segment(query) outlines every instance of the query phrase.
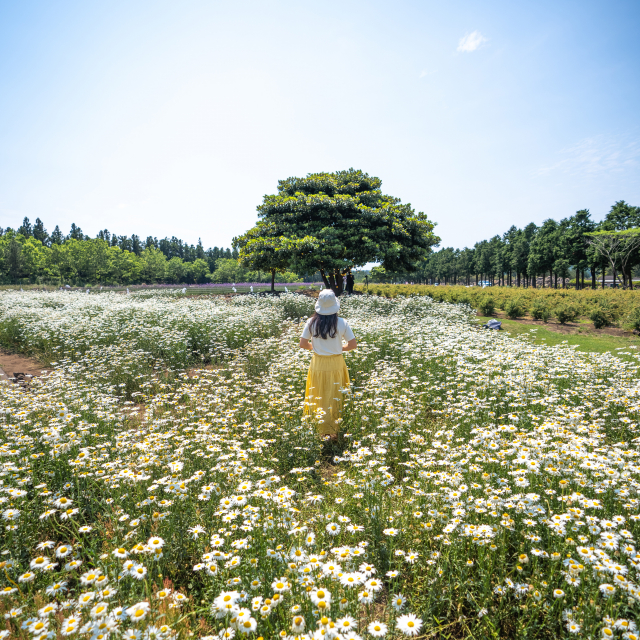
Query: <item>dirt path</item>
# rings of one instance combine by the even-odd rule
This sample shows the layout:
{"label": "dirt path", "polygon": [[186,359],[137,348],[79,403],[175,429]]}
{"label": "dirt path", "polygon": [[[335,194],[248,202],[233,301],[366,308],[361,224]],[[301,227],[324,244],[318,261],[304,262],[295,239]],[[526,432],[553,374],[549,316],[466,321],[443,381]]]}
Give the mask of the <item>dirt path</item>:
{"label": "dirt path", "polygon": [[[608,335],[628,338],[637,335],[632,332],[624,329],[613,327],[605,327],[597,330],[591,323],[568,322],[564,324],[551,320],[546,323],[541,320],[536,320],[528,318],[508,318],[504,312],[496,311],[492,317],[502,320],[507,320],[527,325],[538,326],[553,332],[564,334],[568,334],[587,333],[593,335]],[[487,317],[478,312],[479,317]]]}
{"label": "dirt path", "polygon": [[39,376],[50,370],[45,368],[43,364],[32,358],[27,357],[23,355],[12,353],[0,347],[0,379],[7,379],[12,377],[17,373],[21,373],[32,376]]}

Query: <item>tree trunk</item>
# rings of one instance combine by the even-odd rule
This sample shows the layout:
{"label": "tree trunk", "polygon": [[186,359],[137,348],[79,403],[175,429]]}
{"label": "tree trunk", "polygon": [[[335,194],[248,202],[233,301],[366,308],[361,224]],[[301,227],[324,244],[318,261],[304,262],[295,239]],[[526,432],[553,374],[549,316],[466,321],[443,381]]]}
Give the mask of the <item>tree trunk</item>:
{"label": "tree trunk", "polygon": [[592,281],[592,289],[595,290],[597,289],[597,285],[596,276],[597,276],[595,267],[594,267],[590,269],[591,273]]}
{"label": "tree trunk", "polygon": [[272,269],[271,272],[271,292],[274,293],[275,291],[275,270]]}
{"label": "tree trunk", "polygon": [[324,270],[320,270],[320,274],[325,287],[327,288],[331,288],[328,278],[327,278],[325,273]]}
{"label": "tree trunk", "polygon": [[606,267],[603,267],[602,270],[601,287],[604,291],[605,285],[605,279],[606,271]]}
{"label": "tree trunk", "polygon": [[344,286],[342,275],[339,270],[335,270],[327,275],[322,269],[320,272],[324,283],[326,287],[331,289],[336,296],[340,296],[344,290]]}
{"label": "tree trunk", "polygon": [[628,287],[631,291],[632,290],[634,289],[633,285],[632,272],[631,267],[629,267],[628,272]]}

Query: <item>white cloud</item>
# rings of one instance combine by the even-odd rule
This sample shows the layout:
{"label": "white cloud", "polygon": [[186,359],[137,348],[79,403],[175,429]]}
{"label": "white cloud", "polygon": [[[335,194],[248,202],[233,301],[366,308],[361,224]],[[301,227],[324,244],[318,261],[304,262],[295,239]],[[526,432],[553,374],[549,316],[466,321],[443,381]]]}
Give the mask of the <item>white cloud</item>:
{"label": "white cloud", "polygon": [[630,170],[635,172],[640,164],[640,139],[636,132],[625,135],[610,136],[600,135],[584,139],[569,147],[560,150],[558,159],[546,166],[540,167],[533,175],[542,176],[557,173],[562,173],[572,175],[581,175],[602,176],[608,174],[622,174]]}
{"label": "white cloud", "polygon": [[458,52],[472,52],[476,50],[484,43],[488,41],[480,32],[476,30],[471,33],[467,34],[460,39],[457,49]]}
{"label": "white cloud", "polygon": [[430,71],[424,70],[420,73],[419,78],[423,78],[434,74],[437,72],[435,71]]}

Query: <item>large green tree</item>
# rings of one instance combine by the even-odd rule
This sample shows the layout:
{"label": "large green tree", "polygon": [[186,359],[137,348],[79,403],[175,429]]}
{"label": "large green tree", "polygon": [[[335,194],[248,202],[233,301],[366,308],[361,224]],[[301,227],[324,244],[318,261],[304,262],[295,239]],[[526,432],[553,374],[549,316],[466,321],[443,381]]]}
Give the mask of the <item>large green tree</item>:
{"label": "large green tree", "polygon": [[558,223],[552,219],[547,219],[537,231],[529,246],[528,267],[529,273],[535,278],[538,274],[542,274],[542,286],[545,287],[545,275],[548,270],[549,273],[551,287],[551,277],[553,273],[553,267],[554,263],[557,258],[555,250],[558,238]]}
{"label": "large green tree", "polygon": [[263,204],[258,207],[259,217],[266,223],[272,224],[289,239],[300,241],[307,237],[314,248],[296,252],[293,261],[296,270],[303,272],[319,270],[325,284],[339,296],[343,290],[343,278],[351,269],[372,262],[380,263],[386,270],[412,272],[439,241],[433,232],[434,224],[428,220],[424,213],[416,213],[409,204],[401,204],[400,199],[381,193],[381,180],[358,170],[350,169],[344,172],[308,174],[305,178],[294,177],[279,181],[277,194],[264,196]]}

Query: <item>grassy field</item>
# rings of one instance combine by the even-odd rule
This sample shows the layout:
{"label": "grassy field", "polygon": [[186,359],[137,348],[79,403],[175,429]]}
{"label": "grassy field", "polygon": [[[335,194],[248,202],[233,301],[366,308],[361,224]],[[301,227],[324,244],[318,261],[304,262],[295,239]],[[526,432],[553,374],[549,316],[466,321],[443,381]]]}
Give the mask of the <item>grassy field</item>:
{"label": "grassy field", "polygon": [[639,602],[640,482],[640,365],[632,350],[589,352],[552,342],[569,338],[540,327],[535,342],[515,335],[524,325],[505,321],[508,331],[483,331],[469,305],[436,304],[427,298],[346,297],[340,305],[360,344],[345,356],[352,384],[335,392],[343,401],[342,438],[336,445],[321,442],[315,433],[323,414],[304,411],[303,393],[311,354],[298,348],[303,316],[311,315],[313,300],[301,295],[191,297],[169,292],[101,293],[24,293],[0,291],[0,345],[46,361],[54,372],[31,383],[30,389],[0,382],[0,465],[2,500],[0,608],[7,636],[40,639],[68,636],[160,640],[179,638],[358,638],[633,638]]}
{"label": "grassy field", "polygon": [[[584,323],[581,333],[566,334],[551,330],[542,325],[534,326],[505,318],[498,318],[502,323],[501,329],[513,336],[524,335],[531,337],[535,344],[545,344],[551,346],[565,343],[571,346],[576,346],[579,351],[600,353],[613,352],[630,348],[636,349],[640,344],[640,337],[631,334],[624,336],[617,336],[593,333],[591,324]],[[487,316],[478,316],[477,321],[480,325],[485,324],[493,317]]]}

